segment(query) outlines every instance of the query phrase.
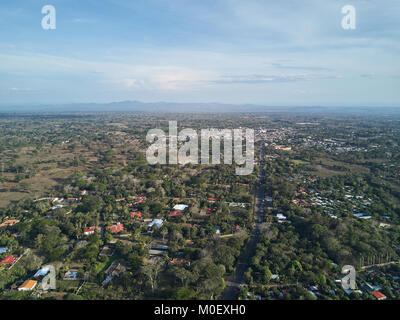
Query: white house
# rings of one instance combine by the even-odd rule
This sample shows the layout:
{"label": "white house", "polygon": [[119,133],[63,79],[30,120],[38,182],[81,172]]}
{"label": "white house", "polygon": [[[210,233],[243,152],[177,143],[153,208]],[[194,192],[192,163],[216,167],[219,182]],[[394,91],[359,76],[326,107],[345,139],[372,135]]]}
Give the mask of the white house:
{"label": "white house", "polygon": [[173,207],[174,210],[183,211],[188,207],[188,205],[182,204],[178,204]]}
{"label": "white house", "polygon": [[155,219],[149,223],[148,226],[149,227],[153,227],[151,226],[156,225],[157,228],[160,228],[163,224],[164,221],[161,219]]}

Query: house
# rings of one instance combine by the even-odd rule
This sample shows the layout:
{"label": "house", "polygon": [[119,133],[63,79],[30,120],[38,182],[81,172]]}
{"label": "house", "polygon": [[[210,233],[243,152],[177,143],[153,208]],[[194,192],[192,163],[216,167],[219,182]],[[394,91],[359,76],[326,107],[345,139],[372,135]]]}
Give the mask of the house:
{"label": "house", "polygon": [[101,251],[100,254],[100,255],[104,255],[109,256],[109,257],[113,255],[113,251],[110,247],[106,246],[104,246]]}
{"label": "house", "polygon": [[207,212],[206,210],[207,213],[212,213],[213,209],[212,211],[212,208],[207,208]]}
{"label": "house", "polygon": [[379,227],[383,228],[387,228],[391,227],[391,225],[387,223],[380,222],[379,225]]}
{"label": "house", "polygon": [[14,256],[11,255],[6,257],[1,261],[0,260],[0,264],[11,264],[15,262],[16,262],[16,260]]}
{"label": "house", "polygon": [[174,211],[171,211],[169,215],[171,217],[179,216],[183,214],[183,212],[178,210]]}
{"label": "house", "polygon": [[174,210],[184,211],[188,206],[189,205],[182,204],[178,204],[174,206],[173,209]]}
{"label": "house", "polygon": [[365,219],[367,220],[373,218],[370,216],[364,216],[364,214],[362,213],[357,213],[352,215],[361,219]]}
{"label": "house", "polygon": [[125,201],[125,198],[119,198],[114,201],[117,202]]}
{"label": "house", "polygon": [[113,277],[118,276],[123,273],[127,271],[127,269],[128,269],[126,265],[118,261],[114,261],[106,271],[107,277],[103,282],[102,284],[104,285],[110,282],[113,278]]}
{"label": "house", "polygon": [[131,217],[133,218],[137,217],[141,218],[142,217],[142,213],[139,211],[134,211],[132,212],[131,213]]}
{"label": "house", "polygon": [[373,291],[371,294],[378,300],[385,300],[387,298],[384,294],[379,291]]}
{"label": "house", "polygon": [[280,220],[286,220],[286,216],[282,215],[284,214],[279,213],[275,216]]}
{"label": "house", "polygon": [[121,216],[119,214],[115,213],[112,214],[112,219],[114,220],[119,218]]}
{"label": "house", "polygon": [[308,207],[311,207],[312,205],[306,201],[302,199],[296,199],[291,201],[293,202],[293,203],[300,206],[300,205]]}
{"label": "house", "polygon": [[316,293],[312,292],[314,291],[309,290],[308,292],[314,297],[316,297]]}
{"label": "house", "polygon": [[37,281],[33,280],[26,280],[23,284],[18,287],[18,291],[31,291],[36,287],[37,283]]}
{"label": "house", "polygon": [[83,190],[81,193],[82,196],[87,195],[88,191],[87,193],[87,190]]}
{"label": "house", "polygon": [[155,219],[149,223],[148,226],[148,227],[152,228],[154,224],[157,228],[160,228],[163,224],[164,221],[161,219]]}
{"label": "house", "polygon": [[83,229],[84,235],[90,235],[95,233],[96,226],[95,228],[94,226],[86,229]]}
{"label": "house", "polygon": [[46,267],[42,268],[35,273],[34,278],[37,278],[45,276],[50,270],[49,267]]}
{"label": "house", "polygon": [[0,224],[0,228],[11,226],[12,226],[17,223],[21,221],[19,220],[8,220],[4,221],[4,222]]}
{"label": "house", "polygon": [[168,250],[168,246],[164,245],[155,244],[151,246],[151,249],[160,250]]}
{"label": "house", "polygon": [[106,229],[111,231],[112,233],[116,233],[120,232],[124,230],[124,225],[118,222],[116,225],[111,226],[107,226]]}
{"label": "house", "polygon": [[249,184],[241,183],[237,183],[237,185],[248,187],[249,187]]}
{"label": "house", "polygon": [[166,255],[167,253],[166,251],[162,250],[150,249],[149,251],[149,255],[152,256],[157,256]]}
{"label": "house", "polygon": [[75,270],[70,270],[68,271],[64,274],[64,278],[62,279],[67,280],[76,280],[77,278],[77,271]]}
{"label": "house", "polygon": [[246,208],[246,205],[250,205],[246,203],[227,202],[226,202],[229,206],[230,207],[239,207]]}
{"label": "house", "polygon": [[0,254],[7,252],[8,248],[4,247],[1,247],[0,250]]}
{"label": "house", "polygon": [[360,290],[356,290],[346,289],[344,290],[347,295],[351,295],[353,292],[358,294],[362,295],[362,291]]}
{"label": "house", "polygon": [[126,272],[127,268],[128,267],[124,264],[118,261],[114,261],[111,265],[106,271],[107,274],[110,275],[117,276],[125,272]]}
{"label": "house", "polygon": [[289,146],[283,146],[277,145],[273,147],[277,150],[286,151],[290,151],[293,149]]}
{"label": "house", "polygon": [[214,198],[213,197],[206,199],[210,202],[213,202],[218,201],[218,198]]}
{"label": "house", "polygon": [[171,260],[171,264],[174,265],[180,265],[184,264],[185,265],[190,266],[190,261],[188,259],[182,258],[174,258]]}

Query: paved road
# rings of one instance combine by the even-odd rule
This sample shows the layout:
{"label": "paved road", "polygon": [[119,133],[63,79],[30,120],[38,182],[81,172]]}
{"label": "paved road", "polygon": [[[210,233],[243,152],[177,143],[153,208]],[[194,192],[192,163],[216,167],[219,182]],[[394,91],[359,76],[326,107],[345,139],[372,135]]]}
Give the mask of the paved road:
{"label": "paved road", "polygon": [[241,284],[244,284],[244,274],[248,268],[251,257],[254,255],[257,243],[258,243],[260,231],[260,226],[262,222],[262,200],[265,196],[264,188],[261,187],[261,182],[264,177],[264,159],[265,151],[263,145],[260,155],[260,169],[258,182],[256,187],[255,196],[255,204],[254,213],[255,223],[253,232],[247,245],[247,248],[243,250],[239,258],[234,275],[227,279],[226,278],[226,283],[227,287],[225,291],[222,296],[222,300],[232,300],[237,299],[238,295],[237,290]]}

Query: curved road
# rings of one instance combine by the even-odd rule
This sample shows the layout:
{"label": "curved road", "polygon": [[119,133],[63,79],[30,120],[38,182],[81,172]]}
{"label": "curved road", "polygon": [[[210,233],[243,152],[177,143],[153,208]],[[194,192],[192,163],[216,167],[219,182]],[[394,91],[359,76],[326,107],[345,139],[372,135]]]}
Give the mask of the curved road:
{"label": "curved road", "polygon": [[244,274],[248,268],[251,257],[255,254],[255,250],[259,239],[260,231],[260,226],[262,222],[262,201],[265,197],[265,193],[261,183],[264,177],[264,157],[265,155],[264,144],[261,149],[260,156],[260,167],[258,183],[257,182],[254,198],[255,202],[254,209],[254,216],[255,222],[253,232],[247,244],[247,246],[242,252],[238,259],[238,261],[236,265],[236,269],[233,275],[226,279],[227,289],[226,287],[225,291],[222,296],[222,300],[235,300],[238,296],[238,292],[235,292],[240,285],[244,283]]}

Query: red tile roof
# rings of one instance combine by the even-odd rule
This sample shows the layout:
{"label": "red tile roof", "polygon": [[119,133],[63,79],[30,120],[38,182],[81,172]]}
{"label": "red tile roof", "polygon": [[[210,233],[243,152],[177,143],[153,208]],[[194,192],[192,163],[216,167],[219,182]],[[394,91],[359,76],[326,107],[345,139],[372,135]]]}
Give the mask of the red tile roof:
{"label": "red tile roof", "polygon": [[0,260],[0,264],[11,264],[15,262],[16,260],[14,256],[11,255],[6,257],[1,261]]}
{"label": "red tile roof", "polygon": [[131,216],[132,218],[137,217],[142,217],[142,213],[139,211],[133,211],[132,213],[131,211]]}
{"label": "red tile roof", "polygon": [[186,264],[190,264],[190,261],[187,259],[179,258],[175,258],[171,260],[171,264],[175,265]]}
{"label": "red tile roof", "polygon": [[4,222],[0,224],[0,228],[5,227],[12,226],[17,223],[21,221],[19,220],[8,220],[4,221]]}
{"label": "red tile roof", "polygon": [[83,230],[84,233],[91,233],[95,231],[95,227],[94,226]]}
{"label": "red tile roof", "polygon": [[379,300],[387,299],[386,298],[386,296],[382,293],[379,291],[374,291],[373,290],[372,295]]}
{"label": "red tile roof", "polygon": [[172,217],[181,215],[184,213],[181,211],[171,211],[169,215]]}
{"label": "red tile roof", "polygon": [[116,233],[124,230],[124,228],[123,224],[119,223],[115,224],[117,225],[109,226],[108,226],[105,228],[112,231],[110,232]]}

